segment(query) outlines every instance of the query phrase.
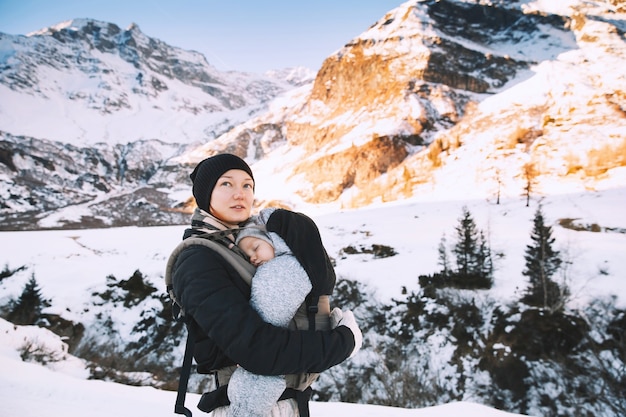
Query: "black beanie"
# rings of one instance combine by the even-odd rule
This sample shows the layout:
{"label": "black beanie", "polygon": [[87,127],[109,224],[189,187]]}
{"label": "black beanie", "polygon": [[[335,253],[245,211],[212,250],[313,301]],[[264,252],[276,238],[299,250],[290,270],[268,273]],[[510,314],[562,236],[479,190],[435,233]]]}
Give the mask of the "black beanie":
{"label": "black beanie", "polygon": [[238,156],[231,154],[219,154],[205,159],[199,163],[190,175],[193,184],[192,191],[198,207],[208,213],[209,212],[210,200],[212,192],[219,178],[226,172],[232,169],[237,169],[245,171],[254,180],[252,172],[250,168],[246,162]]}

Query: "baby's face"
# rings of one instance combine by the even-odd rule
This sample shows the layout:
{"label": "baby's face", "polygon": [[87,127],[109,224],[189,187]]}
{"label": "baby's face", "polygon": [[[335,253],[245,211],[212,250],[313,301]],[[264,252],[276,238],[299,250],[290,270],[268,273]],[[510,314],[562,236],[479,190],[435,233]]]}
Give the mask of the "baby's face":
{"label": "baby's face", "polygon": [[254,266],[258,266],[274,258],[275,254],[273,246],[266,241],[252,236],[244,237],[239,243],[239,246],[250,259],[250,261]]}

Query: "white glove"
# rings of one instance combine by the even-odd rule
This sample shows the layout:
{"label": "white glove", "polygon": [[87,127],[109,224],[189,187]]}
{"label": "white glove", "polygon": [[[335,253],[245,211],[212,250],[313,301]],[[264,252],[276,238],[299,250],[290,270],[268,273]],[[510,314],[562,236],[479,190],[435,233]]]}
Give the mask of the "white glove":
{"label": "white glove", "polygon": [[355,346],[349,357],[349,358],[353,358],[360,349],[362,345],[363,339],[362,333],[357,324],[354,316],[353,312],[349,310],[343,311],[338,308],[334,308],[331,312],[330,316],[331,324],[331,328],[335,328],[339,326],[345,326],[349,328],[353,335],[355,343]]}
{"label": "white glove", "polygon": [[336,307],[331,311],[330,315],[331,327],[333,329],[337,327],[339,322],[342,318],[343,315],[342,310]]}

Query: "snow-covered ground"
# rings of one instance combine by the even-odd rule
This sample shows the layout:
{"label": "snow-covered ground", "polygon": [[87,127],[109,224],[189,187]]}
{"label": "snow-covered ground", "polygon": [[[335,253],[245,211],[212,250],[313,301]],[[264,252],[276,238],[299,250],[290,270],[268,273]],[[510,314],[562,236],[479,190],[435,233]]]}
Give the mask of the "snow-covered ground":
{"label": "snow-covered ground", "polygon": [[[384,303],[401,294],[402,286],[415,289],[419,275],[438,271],[438,246],[444,233],[449,244],[455,241],[455,228],[465,206],[469,209],[479,229],[483,230],[491,245],[496,266],[494,297],[504,300],[516,296],[516,289],[525,283],[522,273],[524,248],[529,244],[533,218],[538,202],[531,201],[530,207],[525,207],[525,199],[521,197],[514,200],[504,200],[498,205],[486,200],[408,201],[384,204],[363,209],[320,214],[304,211],[316,220],[329,253],[337,262],[336,270],[339,277],[362,281],[376,289]],[[148,228],[129,227],[104,229],[10,232],[0,232],[0,267],[7,265],[11,269],[26,266],[24,270],[1,283],[0,304],[6,304],[9,298],[17,298],[27,280],[34,274],[45,298],[51,299],[53,305],[47,312],[61,314],[69,319],[76,319],[86,292],[103,285],[106,276],[112,275],[119,279],[126,279],[139,269],[158,288],[163,287],[162,276],[168,255],[182,237],[185,225]],[[618,306],[626,308],[626,282],[622,277],[626,275],[626,211],[626,187],[579,194],[552,194],[541,199],[547,224],[552,225],[556,249],[560,250],[563,260],[571,262],[568,272],[569,284],[577,302],[586,302],[590,298],[614,293],[618,298]],[[369,247],[374,243],[393,247],[398,255],[381,259],[365,254],[344,256],[338,252],[349,245]],[[575,224],[586,225],[597,224],[603,232],[575,231],[563,228],[556,223],[563,218],[574,219]]]}
{"label": "snow-covered ground", "polygon": [[[0,319],[1,344],[0,349],[0,401],[1,405],[0,416],[7,417],[19,416],[24,417],[58,416],[71,417],[109,417],[114,416],[127,417],[163,417],[177,415],[173,412],[176,392],[159,390],[149,387],[137,387],[108,382],[84,379],[79,364],[75,361],[67,361],[56,371],[49,369],[38,364],[22,362],[14,348],[26,334],[39,333],[40,342],[56,339],[52,334],[42,329],[27,327],[16,330],[12,324]],[[415,410],[369,405],[311,402],[310,407],[312,417],[455,417],[461,415],[465,417],[511,417],[515,415],[473,403],[461,402]],[[200,395],[188,393],[186,405],[196,416],[207,415],[195,409],[195,405],[199,401]]]}
{"label": "snow-covered ground", "polygon": [[[528,208],[522,197],[497,204],[486,201],[407,201],[358,210],[312,215],[318,224],[330,255],[337,260],[337,276],[366,282],[382,302],[401,296],[403,286],[415,290],[419,274],[430,274],[437,271],[437,248],[443,234],[452,242],[462,207],[467,206],[478,227],[486,232],[495,255],[496,267],[493,297],[501,301],[514,298],[526,284],[522,273],[524,248],[529,244],[533,217],[539,201],[533,200]],[[50,300],[51,306],[44,312],[60,314],[68,320],[88,320],[84,307],[93,291],[104,287],[108,274],[125,280],[139,269],[156,288],[163,288],[163,271],[169,253],[181,237],[185,225],[151,228],[128,228],[0,233],[1,263],[12,269],[27,267],[0,284],[0,305],[16,300],[31,275],[37,279],[43,297]],[[14,326],[3,320],[0,335],[0,398],[3,416],[80,415],[144,415],[153,417],[172,414],[175,393],[90,380],[86,380],[86,373],[79,359],[69,357],[46,368],[38,364],[22,362],[18,352],[26,339],[51,345],[63,355],[58,337],[42,329]],[[566,279],[574,295],[569,307],[574,308],[596,297],[616,296],[618,307],[626,308],[626,213],[626,187],[581,194],[555,194],[543,197],[542,204],[547,223],[553,226],[556,247],[569,264]],[[312,403],[312,413],[316,416],[458,416],[502,416],[506,413],[465,402],[420,410],[413,410],[348,404]],[[397,256],[378,259],[369,254],[343,255],[339,251],[349,245],[368,248],[373,244],[392,246]],[[576,231],[561,228],[556,221],[567,217],[582,225],[598,224],[602,232]],[[191,393],[186,404],[194,410],[198,397]],[[121,309],[117,320],[123,323],[125,318]]]}

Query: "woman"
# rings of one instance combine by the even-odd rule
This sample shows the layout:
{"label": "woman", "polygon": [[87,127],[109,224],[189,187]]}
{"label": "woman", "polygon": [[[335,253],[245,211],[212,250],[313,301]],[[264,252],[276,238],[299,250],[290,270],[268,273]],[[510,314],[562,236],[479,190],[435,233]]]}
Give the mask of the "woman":
{"label": "woman", "polygon": [[[265,323],[249,303],[250,288],[237,272],[220,254],[204,246],[194,245],[185,249],[178,256],[172,270],[173,289],[187,316],[192,318],[190,323],[196,336],[194,355],[200,373],[216,372],[217,384],[228,377],[236,364],[251,372],[260,375],[278,375],[323,371],[343,361],[360,348],[361,335],[352,314],[345,314],[335,329],[327,331],[293,331]],[[254,195],[254,179],[250,167],[239,157],[229,154],[220,154],[201,161],[192,172],[193,194],[198,206],[192,218],[192,227],[186,231],[184,237],[236,228],[250,217]],[[293,398],[278,402],[271,416],[298,416],[298,410]],[[228,235],[219,242],[233,250],[239,250],[234,243],[234,236]],[[227,415],[227,406],[215,410],[215,415]],[[223,404],[223,399],[216,396],[214,407]]]}

